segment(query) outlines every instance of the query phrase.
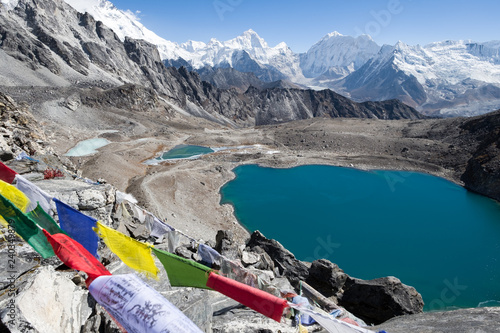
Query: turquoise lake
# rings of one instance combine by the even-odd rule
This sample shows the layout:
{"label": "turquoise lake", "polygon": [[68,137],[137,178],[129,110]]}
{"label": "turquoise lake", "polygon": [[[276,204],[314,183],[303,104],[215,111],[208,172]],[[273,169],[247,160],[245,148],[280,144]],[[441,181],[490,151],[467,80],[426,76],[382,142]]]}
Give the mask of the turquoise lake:
{"label": "turquoise lake", "polygon": [[157,158],[158,160],[179,159],[188,158],[214,152],[211,148],[201,146],[191,145],[179,145],[164,153],[160,156],[162,157]]}
{"label": "turquoise lake", "polygon": [[153,165],[163,161],[182,159],[196,158],[202,155],[212,153],[215,151],[210,148],[202,146],[192,145],[177,145],[168,151],[161,154],[161,156],[146,161],[145,164]]}
{"label": "turquoise lake", "polygon": [[404,283],[415,287],[423,296],[426,311],[453,309],[459,307],[500,306],[500,203],[470,192],[446,180],[425,174],[394,171],[367,171],[329,166],[311,165],[285,169],[264,168],[252,164],[234,168],[236,178],[221,188],[222,203],[233,204],[237,218],[249,231],[260,230],[266,237],[278,240],[299,259],[309,261],[321,258],[329,259],[354,278],[371,279],[386,276],[396,276]]}

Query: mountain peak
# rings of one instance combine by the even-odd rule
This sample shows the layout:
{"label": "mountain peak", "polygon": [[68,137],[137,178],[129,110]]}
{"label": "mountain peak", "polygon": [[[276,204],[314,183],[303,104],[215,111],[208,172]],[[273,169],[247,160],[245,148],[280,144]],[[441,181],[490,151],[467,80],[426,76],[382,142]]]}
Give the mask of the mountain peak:
{"label": "mountain peak", "polygon": [[244,31],[242,35],[243,36],[248,36],[246,35],[252,36],[256,36],[260,38],[257,33],[257,31],[256,33],[253,29],[249,29],[245,31]]}
{"label": "mountain peak", "polygon": [[339,37],[344,36],[344,35],[336,31],[334,31],[332,32],[327,34],[325,37],[331,38],[334,37]]}

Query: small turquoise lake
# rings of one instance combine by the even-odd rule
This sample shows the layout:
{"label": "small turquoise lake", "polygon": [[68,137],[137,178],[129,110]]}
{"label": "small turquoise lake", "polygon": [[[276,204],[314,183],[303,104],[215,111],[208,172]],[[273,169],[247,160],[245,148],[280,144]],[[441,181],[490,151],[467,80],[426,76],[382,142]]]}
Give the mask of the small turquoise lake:
{"label": "small turquoise lake", "polygon": [[197,158],[201,156],[207,154],[212,153],[215,151],[208,147],[193,145],[177,145],[168,151],[164,152],[160,156],[150,160],[146,161],[146,164],[156,164],[163,161],[171,160],[186,159]]}
{"label": "small turquoise lake", "polygon": [[337,264],[349,275],[364,279],[372,279],[385,276],[396,276],[404,283],[415,287],[423,296],[426,311],[453,309],[459,307],[500,306],[500,203],[470,192],[461,187],[441,178],[419,173],[377,170],[368,172],[355,169],[317,165],[309,165],[286,169],[265,168],[254,165],[244,165],[234,169],[237,178],[221,187],[222,203],[233,204],[237,218],[249,231],[260,230],[266,237],[278,240],[299,259],[309,261],[324,257]]}

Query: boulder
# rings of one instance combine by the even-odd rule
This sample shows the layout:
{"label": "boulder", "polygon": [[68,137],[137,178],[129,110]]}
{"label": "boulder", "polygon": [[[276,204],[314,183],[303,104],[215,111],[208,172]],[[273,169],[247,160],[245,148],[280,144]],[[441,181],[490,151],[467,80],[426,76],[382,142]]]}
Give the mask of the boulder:
{"label": "boulder", "polygon": [[289,279],[293,286],[297,288],[299,280],[306,280],[309,274],[307,265],[295,258],[295,256],[276,240],[268,239],[261,233],[259,231],[255,231],[247,244],[247,250],[253,250],[254,248],[259,247],[267,253],[273,261],[274,264],[279,274]]}
{"label": "boulder", "polygon": [[260,255],[260,260],[252,266],[256,269],[260,270],[264,270],[274,271],[275,267],[272,259],[263,249],[258,246],[255,246],[252,250],[259,255]]}
{"label": "boulder", "polygon": [[[30,273],[25,281],[16,280],[18,291],[17,297],[4,297],[0,302],[0,308],[4,309],[0,313],[3,323],[13,332],[51,332],[56,333],[79,332],[92,313],[92,309],[88,301],[88,291],[75,285],[70,278],[75,273],[65,273],[57,272],[50,266],[46,266],[37,270],[35,274]],[[8,307],[9,303],[16,306],[12,309]],[[8,315],[13,315],[10,322]]]}
{"label": "boulder", "polygon": [[348,276],[339,266],[325,259],[321,259],[313,262],[309,270],[309,276],[306,281],[310,285],[327,298],[333,297],[333,301],[336,302]]}
{"label": "boulder", "polygon": [[339,300],[339,304],[369,324],[380,324],[394,317],[403,315],[421,313],[423,310],[424,303],[420,294],[412,287],[404,284],[398,279],[394,277],[385,277],[372,280],[364,280],[348,277],[345,282],[343,294]]}
{"label": "boulder", "polygon": [[221,254],[221,255],[226,257],[230,259],[236,259],[239,257],[239,253],[238,246],[235,242],[233,236],[234,238],[232,231],[228,230],[219,230],[216,235],[216,241],[215,250]]}
{"label": "boulder", "polygon": [[245,267],[249,267],[247,266],[253,265],[259,262],[260,260],[260,255],[251,252],[243,251],[241,261],[244,266]]}

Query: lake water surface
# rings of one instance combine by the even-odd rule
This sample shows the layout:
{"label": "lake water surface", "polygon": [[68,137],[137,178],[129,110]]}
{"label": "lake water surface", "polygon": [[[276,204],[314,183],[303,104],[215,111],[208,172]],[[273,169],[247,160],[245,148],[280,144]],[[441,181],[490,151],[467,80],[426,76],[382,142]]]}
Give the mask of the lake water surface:
{"label": "lake water surface", "polygon": [[111,142],[104,138],[94,138],[78,142],[76,146],[68,151],[64,156],[71,156],[75,157],[91,155],[92,154],[97,153],[97,149],[98,149],[107,145]]}
{"label": "lake water surface", "polygon": [[404,283],[415,287],[423,296],[426,310],[439,310],[460,307],[500,306],[500,204],[495,201],[472,193],[444,179],[424,174],[393,171],[375,171],[367,172],[349,168],[314,165],[285,169],[262,168],[253,164],[234,168],[236,178],[221,189],[222,203],[232,203],[237,218],[249,231],[260,230],[266,237],[278,240],[299,259],[310,261],[324,257],[340,266],[345,272],[354,277],[369,279],[392,275],[398,277]]}

